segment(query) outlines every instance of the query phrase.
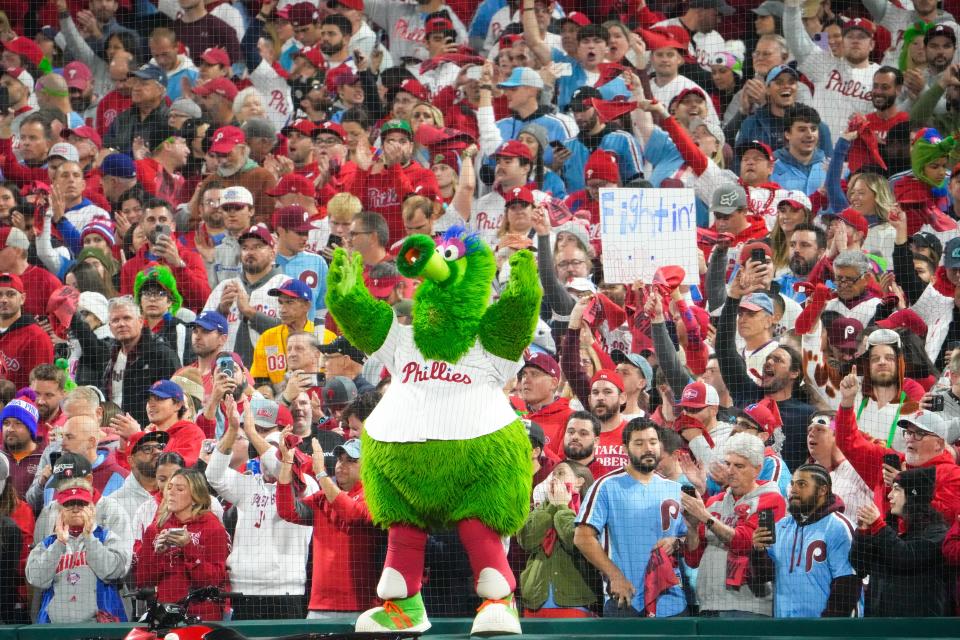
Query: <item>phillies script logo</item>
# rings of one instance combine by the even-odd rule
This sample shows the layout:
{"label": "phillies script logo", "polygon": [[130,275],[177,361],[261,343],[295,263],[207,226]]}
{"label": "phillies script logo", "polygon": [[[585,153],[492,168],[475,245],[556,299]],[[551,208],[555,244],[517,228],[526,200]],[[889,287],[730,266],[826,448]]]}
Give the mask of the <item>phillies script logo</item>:
{"label": "phillies script logo", "polygon": [[479,230],[495,230],[499,228],[503,214],[490,214],[486,212],[479,212],[476,217],[476,228]]}
{"label": "phillies script logo", "polygon": [[421,26],[411,28],[411,25],[409,21],[405,19],[399,19],[395,24],[394,30],[398,38],[415,42],[423,42],[425,38],[425,28]]}
{"label": "phillies script logo", "polygon": [[836,91],[845,96],[857,98],[868,101],[871,100],[871,92],[869,87],[856,80],[851,79],[843,81],[839,70],[834,69],[830,74],[826,87],[826,89]]}
{"label": "phillies script logo", "polygon": [[429,366],[410,361],[402,367],[403,376],[400,384],[405,384],[412,379],[413,382],[426,382],[432,380],[464,384],[471,384],[472,380],[468,375],[455,372],[444,362],[431,362]]}

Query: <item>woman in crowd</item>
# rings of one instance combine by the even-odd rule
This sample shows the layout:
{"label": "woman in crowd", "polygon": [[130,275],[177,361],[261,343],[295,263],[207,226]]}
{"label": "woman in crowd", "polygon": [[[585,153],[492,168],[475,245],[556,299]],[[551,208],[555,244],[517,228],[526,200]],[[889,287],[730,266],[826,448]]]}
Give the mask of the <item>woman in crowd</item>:
{"label": "woman in crowd", "polygon": [[887,522],[875,504],[871,503],[861,507],[857,513],[857,528],[851,551],[851,562],[859,575],[870,577],[866,593],[866,615],[872,617],[920,617],[949,615],[944,556],[940,550],[948,530],[941,516],[931,505],[936,481],[936,467],[922,467],[903,471],[897,476],[889,491],[890,513],[897,521],[894,525]]}
{"label": "woman in crowd", "polygon": [[[185,597],[191,588],[213,586],[228,589],[226,563],[229,550],[229,537],[221,522],[211,511],[212,500],[203,473],[193,469],[179,469],[167,482],[156,521],[146,529],[137,557],[136,580],[138,587],[156,587],[158,600],[162,602],[175,602]],[[199,602],[191,605],[188,612],[205,620],[219,620],[223,618],[223,605],[215,602]]]}

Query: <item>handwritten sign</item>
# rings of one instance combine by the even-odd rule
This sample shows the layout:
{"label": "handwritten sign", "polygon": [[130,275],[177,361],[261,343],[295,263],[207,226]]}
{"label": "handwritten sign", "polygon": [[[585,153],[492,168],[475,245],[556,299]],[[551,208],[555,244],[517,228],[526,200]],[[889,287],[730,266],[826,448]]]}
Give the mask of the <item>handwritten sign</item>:
{"label": "handwritten sign", "polygon": [[696,212],[694,191],[690,189],[669,189],[643,188],[637,189],[605,188],[599,190],[600,210],[600,228],[604,276],[605,282],[631,284],[638,279],[651,282],[655,272],[660,266],[675,265],[682,267],[686,273],[685,284],[699,284],[699,271],[696,241]]}

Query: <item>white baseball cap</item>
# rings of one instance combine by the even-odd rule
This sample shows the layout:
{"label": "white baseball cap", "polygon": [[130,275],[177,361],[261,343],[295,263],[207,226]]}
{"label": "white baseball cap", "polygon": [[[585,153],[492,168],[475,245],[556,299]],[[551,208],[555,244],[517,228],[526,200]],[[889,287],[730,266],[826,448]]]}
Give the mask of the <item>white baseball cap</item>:
{"label": "white baseball cap", "polygon": [[911,415],[902,416],[898,422],[898,426],[903,428],[908,425],[912,425],[928,433],[933,434],[948,442],[948,436],[951,426],[936,413],[928,411],[921,410],[916,413]]}
{"label": "white baseball cap", "polygon": [[220,198],[220,206],[227,204],[241,204],[253,206],[254,200],[250,191],[244,187],[240,186],[232,186],[222,191]]}
{"label": "white baseball cap", "polygon": [[69,162],[79,162],[79,153],[76,147],[70,143],[60,142],[53,145],[50,149],[47,156],[48,160],[55,157],[59,157]]}
{"label": "white baseball cap", "polygon": [[598,290],[595,284],[587,278],[583,277],[573,277],[565,285],[565,289],[580,292],[598,293]]}

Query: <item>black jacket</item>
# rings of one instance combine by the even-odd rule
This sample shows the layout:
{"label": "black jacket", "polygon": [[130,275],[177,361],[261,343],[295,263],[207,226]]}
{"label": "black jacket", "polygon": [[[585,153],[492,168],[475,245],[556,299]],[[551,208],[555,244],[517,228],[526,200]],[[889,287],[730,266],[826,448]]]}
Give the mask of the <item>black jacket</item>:
{"label": "black jacket", "polygon": [[[149,387],[156,381],[170,378],[180,366],[177,356],[169,346],[157,340],[148,329],[143,328],[139,343],[128,356],[126,366],[123,373],[121,410],[130,414],[142,427],[147,425],[146,404]],[[113,373],[120,347],[118,343],[113,346],[109,363],[106,369],[102,387],[105,391],[108,399],[112,398]]]}
{"label": "black jacket", "polygon": [[940,520],[898,535],[896,528],[888,524],[875,533],[858,529],[854,537],[850,559],[859,576],[870,575],[866,601],[866,615],[873,617],[936,617],[948,615],[949,609],[946,573],[941,549],[947,530],[946,525]]}

